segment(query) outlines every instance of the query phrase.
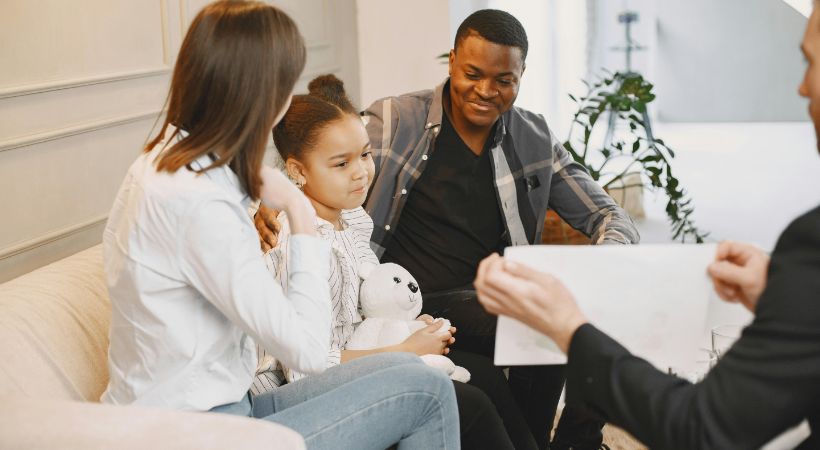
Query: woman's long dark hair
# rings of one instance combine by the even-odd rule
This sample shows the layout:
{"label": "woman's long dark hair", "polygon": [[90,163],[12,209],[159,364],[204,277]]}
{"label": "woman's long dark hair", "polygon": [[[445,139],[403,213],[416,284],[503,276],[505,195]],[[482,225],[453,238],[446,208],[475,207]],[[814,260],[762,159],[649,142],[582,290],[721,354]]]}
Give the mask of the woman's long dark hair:
{"label": "woman's long dark hair", "polygon": [[261,184],[259,174],[269,134],[277,115],[284,107],[305,64],[306,52],[303,39],[295,23],[282,11],[264,3],[228,0],[215,2],[205,7],[194,19],[181,46],[170,87],[167,115],[159,134],[146,145],[146,152],[162,141],[169,124],[187,132],[188,136],[166,149],[157,165],[157,170],[174,172],[210,151],[218,157],[215,161],[203,171],[226,164],[236,173],[243,187],[252,198],[258,198]]}

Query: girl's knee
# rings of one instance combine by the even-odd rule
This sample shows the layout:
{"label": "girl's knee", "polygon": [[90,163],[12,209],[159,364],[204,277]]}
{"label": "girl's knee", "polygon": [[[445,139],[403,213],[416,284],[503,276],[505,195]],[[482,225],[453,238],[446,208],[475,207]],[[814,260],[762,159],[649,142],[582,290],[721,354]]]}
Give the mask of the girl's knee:
{"label": "girl's knee", "polygon": [[423,364],[420,358],[416,354],[407,352],[391,352],[384,354],[389,358],[396,364]]}
{"label": "girl's knee", "polygon": [[407,389],[424,390],[439,393],[447,393],[453,391],[453,382],[442,370],[431,367],[423,364],[414,364],[403,367],[402,371],[407,381]]}
{"label": "girl's knee", "polygon": [[417,364],[421,365],[423,364],[420,358],[416,355],[412,353],[400,352],[389,352],[385,353],[380,353],[366,357],[377,359],[378,361],[386,366],[391,367],[398,365],[411,364]]}
{"label": "girl's knee", "polygon": [[390,371],[397,367],[422,366],[424,365],[417,355],[409,353],[405,353],[390,352],[386,353],[378,353],[357,358],[350,362],[342,365],[350,370],[363,376],[363,375],[385,371]]}

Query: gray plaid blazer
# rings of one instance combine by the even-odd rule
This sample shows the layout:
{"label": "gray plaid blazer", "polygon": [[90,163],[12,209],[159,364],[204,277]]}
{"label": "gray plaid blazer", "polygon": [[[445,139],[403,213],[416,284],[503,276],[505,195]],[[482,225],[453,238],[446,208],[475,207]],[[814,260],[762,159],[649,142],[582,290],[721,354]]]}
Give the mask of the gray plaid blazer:
{"label": "gray plaid blazer", "polygon": [[[632,220],[590,176],[583,166],[577,164],[550,130],[542,116],[514,106],[497,121],[491,148],[497,197],[505,220],[507,238],[511,245],[539,244],[547,208],[553,209],[572,226],[591,237],[593,243],[631,244],[639,242],[639,234]],[[443,111],[442,95],[449,79],[436,88],[378,100],[362,113],[373,151],[376,173],[365,208],[374,221],[374,230],[371,240],[376,255],[382,256],[387,241],[397,225],[408,194],[424,169],[429,156],[435,151],[435,142],[440,129]]]}

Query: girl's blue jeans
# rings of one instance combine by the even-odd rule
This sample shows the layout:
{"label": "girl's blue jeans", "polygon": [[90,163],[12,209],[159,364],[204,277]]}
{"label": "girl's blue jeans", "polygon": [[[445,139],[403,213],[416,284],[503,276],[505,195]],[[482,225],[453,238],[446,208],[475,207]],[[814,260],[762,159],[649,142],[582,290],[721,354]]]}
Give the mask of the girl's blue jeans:
{"label": "girl's blue jeans", "polygon": [[356,359],[348,363],[333,367],[320,374],[307,377],[252,398],[250,394],[238,402],[216,407],[210,411],[260,418],[284,425],[300,433],[309,449],[384,449],[398,443],[398,449],[456,449],[460,448],[458,415],[453,383],[442,372],[424,365],[417,356],[407,353],[382,353]]}

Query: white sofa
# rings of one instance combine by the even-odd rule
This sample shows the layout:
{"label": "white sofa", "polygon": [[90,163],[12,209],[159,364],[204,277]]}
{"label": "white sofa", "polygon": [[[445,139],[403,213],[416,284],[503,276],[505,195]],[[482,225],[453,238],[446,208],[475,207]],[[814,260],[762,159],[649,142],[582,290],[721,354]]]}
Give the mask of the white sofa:
{"label": "white sofa", "polygon": [[217,414],[169,411],[131,406],[99,405],[98,400],[108,381],[107,356],[110,307],[102,266],[101,246],[96,246],[0,285],[0,448],[51,449],[144,449],[148,448],[181,449],[271,448],[304,449],[304,442],[299,434],[283,426],[258,420]]}

